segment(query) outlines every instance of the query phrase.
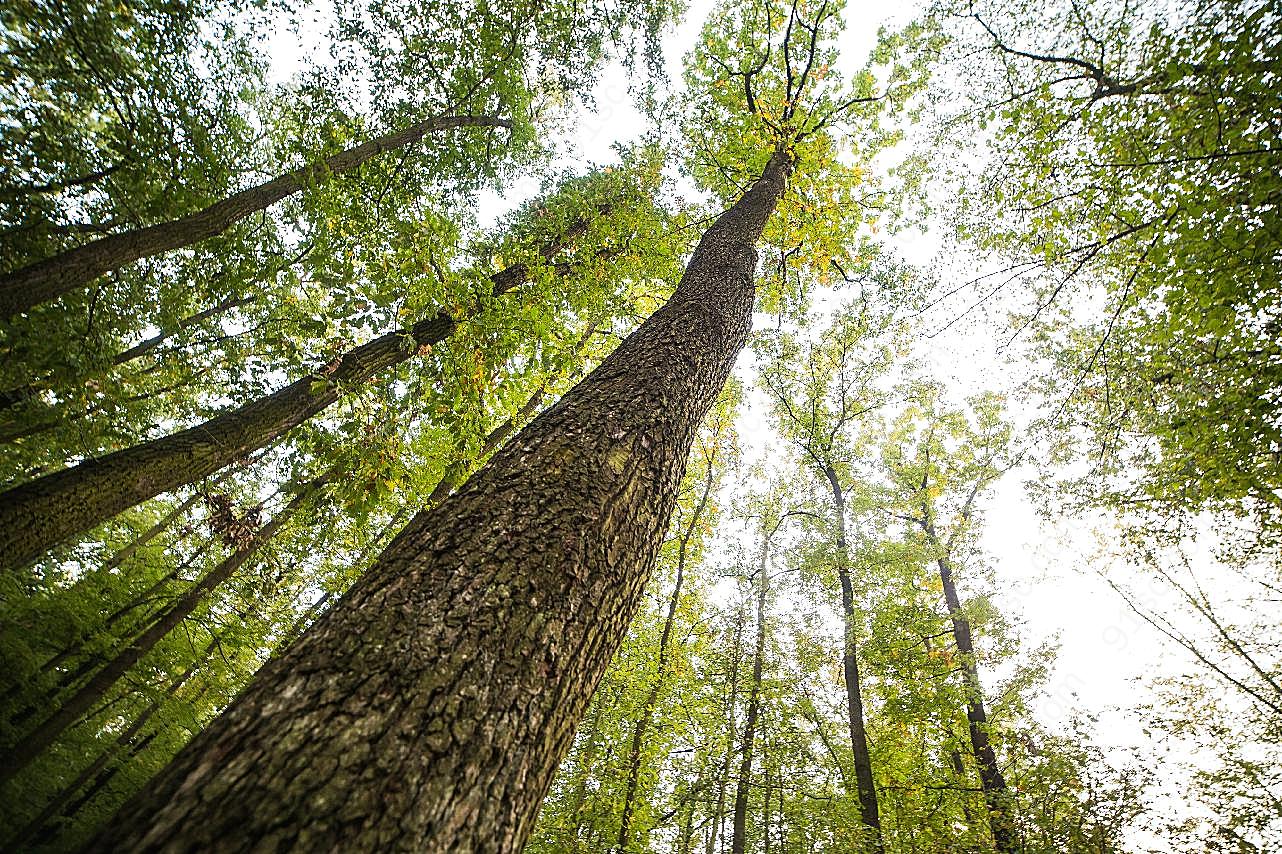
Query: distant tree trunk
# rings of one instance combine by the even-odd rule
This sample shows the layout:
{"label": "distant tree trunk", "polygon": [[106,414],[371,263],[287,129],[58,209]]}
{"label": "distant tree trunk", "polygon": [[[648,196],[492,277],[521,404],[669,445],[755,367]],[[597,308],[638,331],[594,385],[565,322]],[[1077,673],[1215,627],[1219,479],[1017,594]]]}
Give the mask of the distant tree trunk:
{"label": "distant tree trunk", "polygon": [[691,854],[692,845],[694,834],[694,805],[693,798],[683,806],[678,839],[677,854]]}
{"label": "distant tree trunk", "polygon": [[[173,522],[187,512],[202,497],[198,490],[191,495],[149,529],[113,554],[98,571],[103,572],[109,572],[131,558],[140,549],[169,527]],[[222,482],[222,475],[214,482]]]}
{"label": "distant tree trunk", "polygon": [[[188,511],[200,499],[200,494],[196,491],[155,524],[115,553],[97,572],[108,572],[130,558],[141,548],[165,530],[177,519]],[[87,633],[81,633],[69,644],[42,664],[39,669],[40,674],[50,672],[78,653],[83,647]],[[162,584],[172,576],[169,575],[150,586],[141,594],[111,614],[107,619],[106,626],[128,612],[142,599],[155,592],[157,585]],[[3,697],[7,699],[22,693],[25,686],[18,681],[6,688]]]}
{"label": "distant tree trunk", "polygon": [[625,854],[631,841],[632,819],[639,787],[643,746],[656,710],[659,696],[667,679],[671,637],[682,592],[688,549],[698,523],[707,506],[715,478],[710,462],[702,493],[687,525],[680,535],[673,591],[670,597],[660,638],[655,682],[647,693],[641,712],[633,727],[628,759],[628,770],[618,843],[619,854]]}
{"label": "distant tree trunk", "polygon": [[329,477],[324,476],[311,482],[266,524],[185,593],[164,613],[148,625],[146,629],[97,672],[47,719],[0,757],[0,785],[11,779],[57,740],[66,729],[76,723],[111,690],[122,676],[187,617],[266,543],[312,498]]}
{"label": "distant tree trunk", "polygon": [[749,334],[754,298],[755,243],[784,190],[792,159],[782,148],[771,157],[761,178],[704,233],[673,296],[578,385],[526,427],[456,494],[413,520],[345,597],[283,653],[270,661],[237,700],[122,810],[90,849],[97,851],[395,850],[516,852],[521,849],[573,732],[635,613],[673,508],[696,429],[713,404]]}
{"label": "distant tree trunk", "polygon": [[764,854],[771,854],[773,845],[772,832],[774,820],[772,798],[773,794],[772,777],[768,766],[764,772],[763,795],[763,818],[762,822],[763,838],[762,850]]}
{"label": "distant tree trunk", "polygon": [[[59,790],[40,813],[15,834],[6,844],[15,850],[34,836],[59,812],[70,818],[75,812],[74,798],[82,788],[101,775],[110,763],[123,751],[129,751],[129,755],[133,755],[133,750],[139,747],[135,741],[148,722],[166,701],[175,695],[199,668],[209,661],[218,646],[219,638],[215,638],[178,678],[172,681],[162,696],[153,700],[116,739],[115,743],[104,750],[70,782]],[[107,773],[114,774],[116,768]]]}
{"label": "distant tree trunk", "polygon": [[[949,752],[950,764],[959,785],[968,785],[967,771],[960,752],[954,746]],[[968,797],[961,797],[960,801],[964,818],[968,826],[974,823],[975,819]],[[950,731],[949,738],[953,736]]]}
{"label": "distant tree trunk", "polygon": [[[191,555],[139,594],[113,611],[89,634],[82,635],[79,640],[70,644],[42,664],[39,672],[43,674],[52,672],[83,651],[86,639],[93,633],[105,632],[113,627],[126,616],[145,605],[170,582],[177,578],[180,571],[188,568],[202,557],[208,549],[217,542],[216,538],[210,538],[196,549]],[[52,697],[73,685],[92,670],[95,662],[91,656],[81,667],[63,676],[46,695]],[[144,616],[144,623],[153,618]]]}
{"label": "distant tree trunk", "polygon": [[445,116],[432,118],[379,137],[237,193],[199,211],[167,222],[112,234],[0,276],[0,317],[11,317],[88,284],[100,276],[132,262],[170,250],[192,245],[222,232],[239,221],[307,187],[355,169],[384,152],[413,144],[428,134],[458,127],[511,127],[510,121],[490,116]]}
{"label": "distant tree trunk", "polygon": [[258,300],[258,293],[243,296],[237,295],[226,298],[217,304],[182,319],[171,329],[165,330],[136,344],[113,357],[111,364],[117,367],[144,356],[153,351],[177,332],[187,329],[213,317],[221,315]]}
{"label": "distant tree trunk", "polygon": [[576,778],[573,793],[571,797],[568,813],[574,824],[572,830],[574,836],[575,846],[572,851],[579,852],[580,832],[583,826],[584,809],[587,798],[587,781],[590,770],[595,764],[597,750],[600,734],[601,705],[599,701],[592,705],[589,713],[581,728],[585,734],[583,749],[576,759]]}
{"label": "distant tree trunk", "polygon": [[760,692],[763,673],[767,627],[766,616],[769,587],[768,561],[770,536],[767,532],[763,538],[762,553],[758,571],[756,634],[752,675],[749,687],[748,703],[741,744],[741,758],[736,788],[731,848],[732,854],[744,854],[746,847],[747,819],[748,804],[754,757],[754,744],[760,704]]}
{"label": "distant tree trunk", "polygon": [[717,781],[718,788],[705,854],[715,854],[718,838],[723,828],[729,775],[732,755],[737,736],[736,723],[739,676],[739,669],[742,656],[742,631],[744,620],[743,610],[736,614],[735,632],[732,647],[732,658],[727,691],[726,716],[726,747]]}
{"label": "distant tree trunk", "polygon": [[[311,418],[340,398],[348,387],[359,385],[414,356],[420,347],[439,343],[453,332],[459,321],[444,311],[411,327],[386,334],[348,352],[285,388],[189,429],[90,460],[28,482],[0,494],[0,569],[17,569],[65,539],[86,530],[143,501],[213,473]],[[530,270],[518,263],[491,276],[492,296],[499,296],[526,283]],[[588,228],[582,219],[544,248],[544,257],[551,257]]]}
{"label": "distant tree trunk", "polygon": [[844,493],[835,469],[829,464],[823,463],[823,472],[829,483],[837,527],[837,567],[842,595],[844,640],[843,645],[843,670],[847,696],[848,725],[860,808],[861,821],[867,830],[869,841],[875,850],[882,850],[880,815],[867,738],[856,642],[856,616],[853,587],[850,572],[845,517],[846,509]]}
{"label": "distant tree trunk", "polygon": [[923,525],[931,543],[938,552],[937,566],[953,630],[953,636],[959,655],[966,690],[968,730],[973,754],[977,763],[989,816],[989,822],[995,849],[1003,854],[1012,854],[1018,850],[1007,786],[990,737],[988,720],[969,621],[962,609],[953,574],[951,562],[945,553],[928,515]]}
{"label": "distant tree trunk", "polygon": [[[109,364],[113,367],[118,367],[152,352],[177,332],[257,300],[258,294],[228,297],[216,305],[182,319],[171,329],[165,330],[138,343],[114,356]],[[0,410],[11,408],[52,387],[50,376],[41,379],[16,388],[0,391]],[[86,371],[77,374],[73,382],[79,382],[87,376],[92,375],[93,371]],[[64,381],[58,384],[65,388],[69,381]]]}

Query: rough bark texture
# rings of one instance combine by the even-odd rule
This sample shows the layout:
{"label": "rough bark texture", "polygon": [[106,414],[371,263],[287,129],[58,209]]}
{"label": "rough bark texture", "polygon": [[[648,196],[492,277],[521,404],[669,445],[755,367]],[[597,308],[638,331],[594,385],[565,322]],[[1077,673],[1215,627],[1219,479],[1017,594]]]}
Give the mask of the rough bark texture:
{"label": "rough bark texture", "polygon": [[[996,850],[1004,854],[1018,850],[1007,786],[990,737],[988,716],[984,701],[969,621],[962,609],[949,559],[942,555],[936,560],[966,686],[968,731],[972,749],[978,768],[989,816],[989,823]],[[932,523],[926,522],[925,526],[928,538],[938,550],[941,546]]]}
{"label": "rough bark texture", "polygon": [[237,222],[309,186],[354,169],[382,153],[414,143],[429,133],[460,127],[512,127],[509,121],[489,116],[444,116],[425,120],[400,131],[377,138],[235,194],[197,212],[170,221],[107,236],[0,276],[0,317],[10,317],[54,299],[128,263],[169,250],[187,246],[219,234]]}
{"label": "rough bark texture", "polygon": [[866,827],[873,850],[883,850],[879,809],[866,730],[855,636],[855,621],[856,617],[852,581],[850,576],[845,518],[846,509],[843,491],[835,469],[825,463],[824,473],[829,483],[837,526],[837,538],[838,572],[842,595],[844,636],[843,655],[843,669],[847,695],[848,726],[862,823]]}
{"label": "rough bark texture", "polygon": [[127,646],[95,673],[93,677],[55,711],[52,715],[0,757],[0,783],[8,782],[52,744],[66,729],[76,723],[136,664],[161,640],[173,630],[280,530],[283,525],[313,496],[327,478],[321,478],[312,482],[249,539],[187,591]]}
{"label": "rough bark texture", "polygon": [[[407,328],[388,333],[346,353],[287,387],[194,427],[70,467],[15,487],[0,495],[0,570],[19,568],[67,538],[87,530],[136,504],[218,471],[244,455],[263,446],[331,405],[351,386],[358,385],[411,358],[421,346],[439,343],[453,332],[459,320],[443,312]],[[530,275],[526,265],[513,265],[491,276],[493,297],[524,285]],[[581,220],[542,250],[550,258],[588,227]]]}
{"label": "rough bark texture", "polygon": [[791,162],[783,152],[773,156],[762,178],[706,231],[673,297],[593,372],[516,436],[455,495],[412,521],[346,596],[285,652],[271,660],[241,696],[124,809],[89,849],[118,852],[324,850],[452,852],[515,852],[525,843],[544,795],[597,683],[633,617],[670,515],[697,426],[712,405],[750,331],[755,244],[784,187]]}

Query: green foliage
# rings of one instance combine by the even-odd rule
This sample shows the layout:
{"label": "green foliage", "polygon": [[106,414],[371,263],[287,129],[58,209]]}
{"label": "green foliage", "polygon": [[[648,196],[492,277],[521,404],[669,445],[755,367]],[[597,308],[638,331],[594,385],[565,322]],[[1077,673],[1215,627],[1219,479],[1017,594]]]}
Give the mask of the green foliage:
{"label": "green foliage", "polygon": [[[1166,515],[1207,511],[1249,514],[1266,533],[1278,525],[1280,354],[1278,175],[1282,173],[1277,117],[1281,20],[1272,4],[1247,0],[1148,7],[1098,0],[1088,3],[1056,4],[1028,17],[1020,4],[941,5],[939,18],[956,39],[950,55],[967,65],[966,111],[947,126],[954,139],[979,124],[995,165],[968,193],[961,221],[963,236],[1041,277],[1035,305],[1017,321],[1038,331],[1037,348],[1053,365],[1038,391],[1056,404],[1048,426],[1065,456],[1090,462],[1086,475],[1067,484],[1070,493],[1087,502]],[[1090,314],[1073,310],[1073,293],[1097,292]]]}

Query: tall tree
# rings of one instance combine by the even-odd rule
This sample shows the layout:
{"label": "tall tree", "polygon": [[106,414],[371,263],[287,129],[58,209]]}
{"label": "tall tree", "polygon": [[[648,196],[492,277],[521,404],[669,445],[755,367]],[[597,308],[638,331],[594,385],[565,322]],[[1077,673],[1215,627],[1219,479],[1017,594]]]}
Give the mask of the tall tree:
{"label": "tall tree", "polygon": [[105,236],[0,276],[0,316],[9,317],[58,297],[124,265],[169,250],[181,248],[221,233],[236,223],[313,184],[361,167],[367,160],[415,143],[426,135],[458,128],[512,128],[512,120],[494,116],[437,116],[381,136],[264,183],[240,191],[201,210],[172,220]]}
{"label": "tall tree", "polygon": [[523,844],[557,764],[636,606],[672,507],[696,426],[710,408],[748,334],[754,300],[755,244],[783,195],[796,159],[855,103],[871,99],[866,87],[849,95],[809,73],[828,16],[784,29],[783,65],[775,70],[780,113],[762,115],[751,89],[757,72],[748,69],[747,115],[760,122],[761,144],[748,161],[761,175],[703,234],[672,297],[593,372],[521,433],[454,496],[412,522],[340,603],[266,668],[230,709],[120,814],[96,844],[105,851],[214,843],[232,850],[252,845],[412,845],[436,851],[468,846],[511,851]]}
{"label": "tall tree", "polygon": [[974,631],[958,591],[957,574],[961,558],[974,540],[980,501],[1001,475],[1010,455],[1011,427],[1002,421],[1000,401],[990,394],[970,401],[974,425],[963,412],[945,410],[938,386],[920,385],[911,392],[911,401],[890,429],[882,455],[893,490],[888,512],[918,529],[937,569],[964,685],[968,736],[986,801],[993,843],[999,853],[1019,850],[1014,824],[1014,806],[993,742],[993,733],[981,678]]}
{"label": "tall tree", "polygon": [[[410,327],[394,330],[333,359],[319,369],[272,394],[216,416],[205,423],[44,476],[6,491],[0,519],[5,545],[0,551],[0,565],[13,570],[64,539],[87,529],[140,502],[211,474],[272,440],[330,406],[352,387],[357,387],[449,337],[468,316],[467,308],[457,312],[441,308]],[[583,208],[565,227],[547,229],[529,261],[515,263],[488,278],[475,296],[464,295],[472,314],[484,309],[490,300],[525,285],[539,266],[556,268],[580,251],[590,258],[598,249],[582,247],[585,235],[602,236],[601,216],[609,214],[627,198],[627,187],[609,179],[599,189],[601,198],[585,200],[570,195],[569,203]]]}
{"label": "tall tree", "polygon": [[[753,245],[784,190],[792,155],[781,145],[772,153],[758,182],[706,231],[672,299],[554,407],[524,430],[456,495],[411,523],[340,605],[262,671],[250,688],[123,812],[96,844],[104,850],[139,850],[174,843],[241,848],[274,839],[283,844],[410,844],[438,851],[461,846],[515,850],[530,832],[537,807],[590,695],[635,609],[673,502],[695,426],[710,407],[747,335],[752,305]],[[357,783],[367,764],[381,769],[374,787]],[[204,777],[199,793],[183,783],[194,774]],[[330,798],[340,807],[319,812],[313,806]],[[350,643],[356,637],[384,639],[377,645]],[[381,657],[401,647],[395,660]]]}
{"label": "tall tree", "polygon": [[847,697],[847,726],[862,820],[871,846],[881,848],[881,826],[860,676],[857,637],[860,628],[847,523],[854,509],[850,506],[855,452],[850,433],[859,426],[860,417],[886,403],[886,392],[879,387],[894,357],[888,343],[877,338],[885,333],[886,320],[875,315],[849,311],[839,314],[814,345],[806,346],[784,333],[765,340],[760,349],[770,361],[761,375],[782,435],[799,449],[802,463],[819,480],[827,497],[831,561],[839,584],[843,630],[842,665]]}

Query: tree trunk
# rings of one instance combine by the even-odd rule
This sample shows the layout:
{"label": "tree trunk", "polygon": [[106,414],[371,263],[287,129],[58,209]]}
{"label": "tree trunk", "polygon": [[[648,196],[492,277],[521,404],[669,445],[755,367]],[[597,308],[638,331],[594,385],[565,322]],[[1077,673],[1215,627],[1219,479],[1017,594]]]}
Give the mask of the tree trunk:
{"label": "tree trunk", "polygon": [[[238,458],[261,447],[336,402],[348,387],[356,386],[413,357],[421,346],[439,343],[452,333],[459,321],[444,311],[409,328],[388,333],[342,355],[313,373],[276,392],[183,431],[136,445],[33,480],[0,494],[0,569],[16,570],[65,539],[89,529],[140,502],[216,472]],[[519,263],[491,276],[493,297],[525,284],[529,268]],[[581,220],[544,248],[544,257],[553,257],[570,239],[585,232],[588,224]]]}
{"label": "tree trunk", "polygon": [[[940,550],[937,565],[953,630],[954,640],[960,657],[967,698],[966,714],[972,751],[977,763],[989,816],[989,824],[996,850],[1005,854],[1013,854],[1017,848],[1007,787],[990,737],[988,720],[969,621],[962,609],[949,558]],[[928,520],[924,525],[929,540],[937,550],[942,548],[932,523]]]}
{"label": "tree trunk", "polygon": [[749,688],[748,704],[742,737],[741,758],[735,794],[731,850],[733,854],[744,854],[746,845],[747,817],[750,783],[754,758],[754,746],[760,701],[760,691],[763,671],[766,635],[766,614],[769,588],[768,560],[770,541],[769,532],[763,535],[762,553],[759,568],[756,631],[752,678]]}
{"label": "tree trunk", "polygon": [[674,584],[660,638],[655,682],[647,693],[640,716],[634,724],[628,758],[628,771],[618,843],[619,854],[626,854],[631,835],[631,822],[639,786],[644,742],[655,713],[660,693],[666,680],[671,638],[684,580],[684,573],[689,545],[699,521],[707,506],[715,479],[715,474],[710,462],[702,494],[688,524],[680,536]]}
{"label": "tree trunk", "polygon": [[860,807],[861,822],[867,830],[870,846],[877,851],[883,850],[879,809],[866,730],[856,643],[856,617],[853,589],[849,568],[848,542],[846,533],[844,493],[835,469],[825,462],[823,469],[830,486],[837,527],[837,541],[838,573],[841,586],[843,614],[843,671],[847,697],[848,726]]}
{"label": "tree trunk", "polygon": [[253,555],[277,533],[280,529],[320,488],[328,479],[327,475],[311,482],[243,545],[237,549],[184,594],[162,615],[149,625],[137,638],[105,665],[52,715],[15,745],[0,760],[0,785],[11,779],[58,739],[66,729],[79,721],[93,705],[104,697],[124,674],[188,616]]}
{"label": "tree trunk", "polygon": [[[120,367],[153,351],[176,333],[209,319],[255,301],[259,295],[253,295],[228,297],[216,305],[182,319],[171,329],[165,330],[132,346],[113,357],[109,367]],[[0,410],[12,408],[43,392],[52,388],[51,377],[47,376],[39,380],[30,382],[23,386],[0,392]],[[77,374],[73,382],[77,383],[97,372],[92,370]],[[65,387],[69,384],[65,380],[60,386]]]}
{"label": "tree trunk", "polygon": [[526,427],[456,494],[411,522],[346,596],[285,652],[271,660],[242,694],[121,812],[91,848],[96,851],[392,850],[517,852],[527,840],[541,801],[596,687],[637,608],[672,510],[697,426],[712,406],[749,334],[754,297],[755,243],[783,191],[792,161],[783,149],[772,156],[761,178],[704,233],[673,296],[575,388]]}
{"label": "tree trunk", "polygon": [[592,706],[583,724],[585,736],[583,748],[576,757],[576,777],[573,791],[566,814],[574,824],[566,830],[572,833],[574,841],[572,852],[579,852],[583,826],[584,809],[587,799],[587,781],[591,768],[595,765],[597,749],[600,737],[601,704],[599,700]]}
{"label": "tree trunk", "polygon": [[511,127],[510,121],[489,116],[446,116],[429,119],[394,133],[387,134],[235,194],[197,212],[173,220],[103,237],[0,276],[0,317],[9,318],[92,282],[95,278],[137,260],[196,243],[219,234],[237,222],[331,176],[349,172],[382,153],[412,144],[429,133],[462,127]]}
{"label": "tree trunk", "polygon": [[[197,491],[190,496],[151,527],[115,553],[97,572],[107,572],[129,559],[141,548],[165,530],[178,518],[187,512],[201,497]],[[42,674],[52,671],[83,649],[84,642],[90,633],[86,630],[73,639],[68,645],[48,659],[40,666],[38,672]],[[108,616],[103,626],[97,627],[99,631],[113,622],[152,594],[172,577],[172,573],[150,586],[141,594]],[[16,683],[6,688],[3,697],[7,700],[23,692],[25,685]]]}
{"label": "tree trunk", "polygon": [[[180,571],[188,569],[197,561],[217,542],[216,538],[210,538],[196,549],[189,557],[128,602],[113,611],[97,626],[44,662],[38,671],[42,674],[53,672],[83,651],[87,641],[95,634],[106,632],[131,613],[147,604],[166,586],[177,577]],[[72,686],[93,669],[96,656],[90,656],[80,667],[62,676],[46,693],[46,697],[55,697]],[[146,625],[156,618],[156,613],[144,616],[135,626],[116,634],[129,637],[128,633]]]}
{"label": "tree trunk", "polygon": [[43,810],[12,837],[7,844],[15,850],[34,836],[57,814],[65,809],[64,816],[71,817],[75,812],[73,800],[80,789],[100,775],[122,750],[129,751],[131,756],[138,745],[132,744],[146,724],[167,700],[174,696],[199,668],[209,661],[218,646],[219,638],[215,638],[181,675],[170,684],[163,695],[153,700],[116,739],[115,743],[101,752],[98,757],[70,782],[57,792]]}
{"label": "tree trunk", "polygon": [[727,789],[733,746],[736,740],[736,724],[739,668],[742,655],[742,630],[745,616],[741,607],[736,616],[734,641],[732,646],[733,654],[729,679],[726,709],[726,720],[727,726],[726,745],[717,782],[718,788],[705,854],[715,854],[718,838],[723,829]]}
{"label": "tree trunk", "polygon": [[218,316],[258,300],[258,293],[244,296],[231,296],[217,304],[180,320],[173,328],[146,339],[119,353],[112,359],[111,366],[118,367],[150,353],[175,334],[198,324],[210,318]]}
{"label": "tree trunk", "polygon": [[[98,571],[102,573],[109,572],[131,558],[140,548],[144,546],[165,530],[178,518],[187,512],[200,499],[201,494],[198,490],[190,496],[154,525],[138,537],[112,555]],[[210,486],[215,485],[223,480],[225,473],[215,480]]]}

